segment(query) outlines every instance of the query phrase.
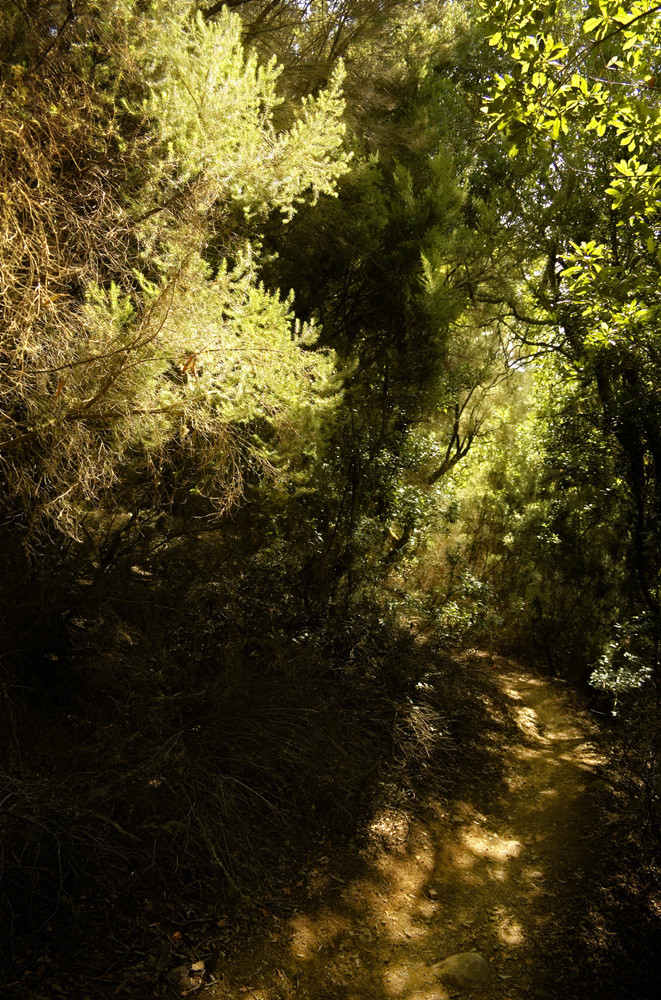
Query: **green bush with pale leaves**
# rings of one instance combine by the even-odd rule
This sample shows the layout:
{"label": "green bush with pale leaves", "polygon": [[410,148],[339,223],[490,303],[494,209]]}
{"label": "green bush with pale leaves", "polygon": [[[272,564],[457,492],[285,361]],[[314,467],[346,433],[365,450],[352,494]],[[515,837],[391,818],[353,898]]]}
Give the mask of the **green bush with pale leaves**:
{"label": "green bush with pale leaves", "polygon": [[[17,305],[0,360],[5,386],[0,423],[0,460],[12,507],[32,534],[55,524],[65,533],[80,536],[79,524],[125,474],[140,484],[140,496],[121,493],[128,510],[145,505],[146,483],[166,457],[169,467],[193,462],[197,484],[221,509],[238,496],[248,472],[281,476],[311,450],[307,433],[336,403],[332,355],[314,350],[314,332],[295,320],[291,298],[266,290],[258,281],[260,221],[274,211],[290,221],[300,204],[334,192],[336,180],[348,169],[343,140],[342,67],[318,95],[282,108],[276,63],[261,64],[241,44],[241,19],[226,10],[212,23],[192,13],[188,3],[158,0],[148,5],[120,0],[91,6],[75,28],[75,46],[39,67],[47,88],[55,71],[66,82],[50,87],[50,106],[24,80],[19,62],[0,83],[7,144],[28,119],[40,130],[12,167],[17,198],[31,175],[39,178],[41,196],[25,208],[6,199],[2,223],[8,234],[16,230],[32,261],[19,253],[5,257],[2,286]],[[119,192],[103,186],[112,178],[124,177]],[[87,235],[76,242],[63,235],[73,230]],[[71,134],[81,147],[73,154]]]}

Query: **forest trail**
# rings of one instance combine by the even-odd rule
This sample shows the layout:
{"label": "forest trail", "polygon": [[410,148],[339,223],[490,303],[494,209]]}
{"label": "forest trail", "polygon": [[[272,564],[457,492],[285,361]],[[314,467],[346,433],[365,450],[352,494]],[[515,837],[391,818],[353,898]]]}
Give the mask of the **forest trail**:
{"label": "forest trail", "polygon": [[[439,1000],[467,996],[501,1000],[587,997],[583,991],[572,993],[578,923],[585,917],[586,894],[605,864],[603,810],[596,804],[605,784],[599,770],[608,761],[599,750],[597,722],[578,707],[561,685],[500,657],[475,653],[506,697],[508,722],[496,729],[491,752],[502,755],[503,781],[487,799],[478,791],[447,803],[432,802],[420,818],[392,808],[373,821],[373,845],[363,853],[360,866],[346,871],[332,862],[309,873],[294,914],[270,928],[261,944],[217,972],[218,982],[203,987],[204,1000],[290,1000]],[[457,986],[440,981],[438,964],[448,956],[477,950],[489,962],[489,985]],[[608,990],[594,996],[607,1000]]]}

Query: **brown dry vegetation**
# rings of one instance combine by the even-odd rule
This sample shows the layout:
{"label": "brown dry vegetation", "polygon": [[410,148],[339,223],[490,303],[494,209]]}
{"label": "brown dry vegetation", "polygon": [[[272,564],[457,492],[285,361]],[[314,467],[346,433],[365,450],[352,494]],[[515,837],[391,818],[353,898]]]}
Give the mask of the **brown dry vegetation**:
{"label": "brown dry vegetation", "polygon": [[60,502],[63,494],[74,492],[81,499],[97,495],[102,482],[111,472],[111,462],[103,460],[104,445],[94,427],[105,397],[99,373],[104,363],[85,358],[89,334],[82,313],[85,291],[92,284],[113,278],[123,284],[131,267],[131,224],[122,205],[129,174],[139,165],[135,148],[118,153],[120,139],[114,127],[114,109],[88,82],[71,72],[71,63],[51,56],[46,66],[28,73],[17,65],[12,79],[4,79],[0,93],[1,232],[0,299],[2,306],[2,382],[0,459],[9,493],[5,502],[13,501],[19,514],[27,496],[33,495],[32,518],[39,521],[52,519],[51,502],[64,517],[68,508]]}

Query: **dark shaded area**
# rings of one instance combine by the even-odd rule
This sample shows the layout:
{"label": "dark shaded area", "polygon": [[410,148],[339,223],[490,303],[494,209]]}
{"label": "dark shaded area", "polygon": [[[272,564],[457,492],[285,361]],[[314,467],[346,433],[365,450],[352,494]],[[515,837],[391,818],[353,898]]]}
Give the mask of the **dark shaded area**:
{"label": "dark shaded area", "polygon": [[[2,920],[3,985],[27,1000],[73,990],[93,996],[170,994],[183,970],[202,957],[223,966],[236,953],[256,955],[268,945],[269,935],[296,912],[320,865],[340,887],[356,876],[356,849],[368,851],[382,828],[394,851],[417,852],[407,839],[432,800],[446,803],[447,814],[486,815],[497,837],[510,837],[506,747],[537,745],[536,731],[520,733],[515,709],[480,655],[455,655],[418,636],[375,604],[321,605],[264,556],[241,558],[227,531],[224,544],[210,538],[171,544],[164,556],[86,576],[75,574],[75,562],[44,563],[13,595],[5,594],[3,627]],[[551,998],[654,997],[659,939],[659,878],[654,797],[657,779],[641,757],[643,721],[633,717],[627,726],[598,716],[601,743],[612,762],[591,776],[578,807],[583,827],[556,831],[559,863],[547,861],[546,920],[532,935],[540,967],[536,983]],[[453,864],[440,854],[416,893],[437,885],[450,905]],[[457,947],[475,946],[475,925],[458,926]],[[519,860],[504,866],[503,898]],[[396,908],[397,881],[380,889]],[[477,944],[485,949],[499,925],[494,924]],[[57,590],[48,584],[51,570],[61,583]],[[648,722],[651,761],[655,731]]]}
{"label": "dark shaded area", "polygon": [[446,954],[476,950],[487,958],[492,973],[489,987],[466,994],[499,1000],[520,996],[553,1000],[652,998],[657,992],[660,893],[657,867],[649,861],[650,846],[631,798],[631,775],[610,752],[610,737],[566,687],[500,658],[468,653],[456,659],[473,698],[485,705],[491,721],[481,731],[481,762],[439,801],[437,793],[417,803],[411,800],[377,811],[359,850],[343,848],[320,860],[299,880],[293,896],[281,896],[262,931],[258,927],[224,971],[219,995],[235,998],[246,988],[272,1000],[363,997],[375,1000],[443,997],[433,969]]}
{"label": "dark shaded area", "polygon": [[21,996],[39,995],[38,983],[107,975],[111,995],[120,971],[139,965],[129,982],[154,984],[176,961],[176,943],[167,934],[194,919],[214,921],[229,913],[257,914],[277,887],[293,878],[310,853],[359,837],[376,809],[431,786],[449,793],[469,770],[487,770],[497,784],[497,764],[485,757],[482,736],[493,720],[481,701],[466,697],[467,677],[445,653],[419,640],[377,606],[311,607],[265,560],[241,560],[217,543],[197,540],[150,564],[76,577],[74,564],[51,567],[60,584],[55,590],[44,563],[22,592],[6,595],[3,629],[2,867],[1,924],[4,979]]}

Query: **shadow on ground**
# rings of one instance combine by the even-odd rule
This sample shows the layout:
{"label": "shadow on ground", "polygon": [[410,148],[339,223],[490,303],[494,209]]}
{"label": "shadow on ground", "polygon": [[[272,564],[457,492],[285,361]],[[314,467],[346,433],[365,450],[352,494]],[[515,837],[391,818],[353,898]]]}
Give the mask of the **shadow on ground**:
{"label": "shadow on ground", "polygon": [[[270,919],[263,939],[225,968],[217,983],[205,987],[206,1000],[236,1000],[247,995],[259,1000],[439,1000],[466,995],[501,1000],[525,997],[592,1000],[656,995],[654,968],[622,954],[612,897],[603,889],[618,863],[617,790],[611,782],[597,723],[572,703],[561,686],[496,657],[473,653],[467,668],[483,670],[482,698],[491,699],[489,684],[495,680],[509,710],[482,746],[484,777],[450,802],[431,799],[422,810],[386,807],[372,818],[368,843],[357,858],[338,863],[324,858],[306,875],[301,899],[290,916]],[[439,963],[451,954],[478,950],[490,963],[490,985],[482,987],[441,982]],[[501,769],[487,764],[490,754],[500,762],[504,779],[494,790],[488,779]],[[182,994],[201,984],[186,976],[179,985]]]}

